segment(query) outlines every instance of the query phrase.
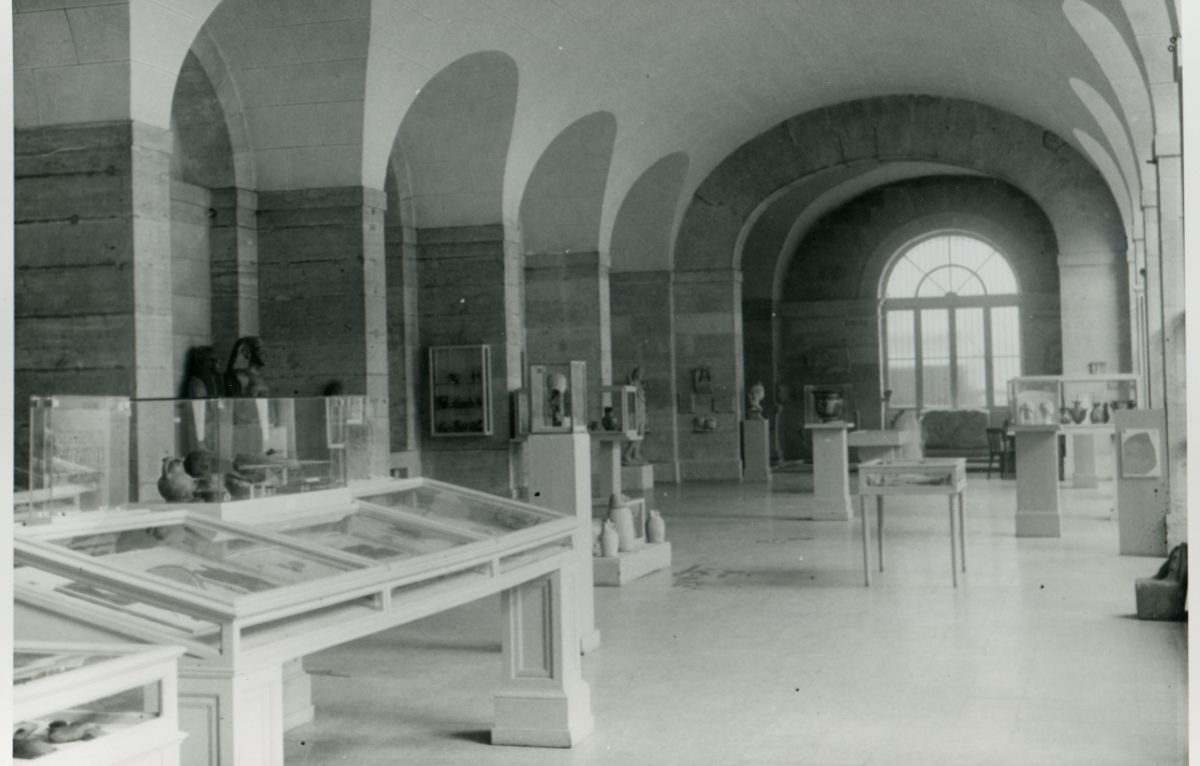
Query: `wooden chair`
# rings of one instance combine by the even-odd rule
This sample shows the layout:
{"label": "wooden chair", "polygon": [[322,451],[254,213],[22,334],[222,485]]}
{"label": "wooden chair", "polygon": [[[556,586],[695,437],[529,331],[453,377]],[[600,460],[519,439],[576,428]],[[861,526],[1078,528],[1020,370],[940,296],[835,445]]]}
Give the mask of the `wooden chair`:
{"label": "wooden chair", "polygon": [[999,468],[1001,478],[1005,478],[1010,472],[1015,474],[1014,453],[1012,441],[1007,435],[1005,428],[986,428],[989,455],[988,455],[987,478],[990,478],[993,462],[997,458],[999,458]]}

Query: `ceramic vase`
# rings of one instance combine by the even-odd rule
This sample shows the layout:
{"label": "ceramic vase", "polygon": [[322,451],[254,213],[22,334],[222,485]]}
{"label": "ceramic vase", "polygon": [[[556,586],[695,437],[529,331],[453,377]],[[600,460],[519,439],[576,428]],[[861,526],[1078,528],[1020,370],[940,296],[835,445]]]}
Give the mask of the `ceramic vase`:
{"label": "ceramic vase", "polygon": [[618,533],[615,526],[611,520],[604,522],[603,530],[600,537],[601,556],[606,557],[615,557],[619,550],[620,543]]}
{"label": "ceramic vase", "polygon": [[1091,423],[1096,424],[1106,422],[1107,418],[1104,416],[1106,415],[1100,403],[1096,403],[1090,412],[1089,419]]}
{"label": "ceramic vase", "polygon": [[1067,407],[1062,407],[1060,411],[1060,423],[1065,425],[1070,424],[1073,422],[1071,409]]}
{"label": "ceramic vase", "polygon": [[843,418],[845,401],[841,393],[834,391],[819,391],[814,393],[814,409],[819,419],[823,422],[837,421]]}
{"label": "ceramic vase", "polygon": [[611,507],[609,511],[609,520],[615,527],[619,542],[619,551],[624,552],[633,551],[636,544],[636,533],[633,518],[632,507],[622,504]]}
{"label": "ceramic vase", "polygon": [[1074,424],[1082,424],[1087,417],[1088,413],[1087,408],[1083,406],[1080,400],[1077,399],[1073,401],[1072,417]]}
{"label": "ceramic vase", "polygon": [[647,523],[647,541],[650,543],[661,543],[665,541],[665,523],[659,511],[655,510],[651,510],[649,519]]}
{"label": "ceramic vase", "polygon": [[1103,423],[1108,423],[1110,420],[1110,410],[1109,405],[1106,401],[1103,405],[1102,420]]}

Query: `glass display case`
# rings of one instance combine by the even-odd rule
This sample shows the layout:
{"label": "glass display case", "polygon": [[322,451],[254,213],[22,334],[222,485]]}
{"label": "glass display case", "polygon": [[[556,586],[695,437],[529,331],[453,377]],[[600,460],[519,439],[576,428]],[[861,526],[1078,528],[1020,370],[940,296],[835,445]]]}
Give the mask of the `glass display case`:
{"label": "glass display case", "polygon": [[586,376],[586,363],[580,360],[556,364],[530,364],[528,378],[530,425],[530,433],[546,433],[586,431],[588,422],[588,398]]}
{"label": "glass display case", "polygon": [[126,397],[45,396],[31,398],[30,447],[27,465],[18,457],[14,508],[18,520],[41,519],[62,510],[103,510],[126,507],[130,498],[129,476],[130,442],[130,400]]}
{"label": "glass display case", "polygon": [[448,436],[471,437],[491,435],[493,431],[492,419],[490,347],[486,345],[465,345],[461,346],[434,346],[429,349],[430,412],[430,432],[432,436]]}
{"label": "glass display case", "polygon": [[437,528],[468,535],[470,539],[493,538],[562,519],[562,514],[535,506],[426,479],[421,479],[400,484],[382,491],[361,495],[355,499],[361,509],[396,511],[435,524]]}
{"label": "glass display case", "polygon": [[212,503],[249,499],[345,486],[350,472],[369,474],[371,437],[366,398],[359,396],[276,398],[147,399],[133,400],[138,475],[138,497],[141,502]]}
{"label": "glass display case", "polygon": [[923,459],[875,460],[859,464],[859,480],[860,494],[957,494],[963,491],[966,485],[966,460],[959,458],[921,458]]}
{"label": "glass display case", "polygon": [[176,662],[183,648],[136,645],[17,641],[13,648],[13,758],[16,763],[35,760],[45,764],[77,764],[178,763],[182,733],[178,731]]}
{"label": "glass display case", "polygon": [[601,386],[589,392],[590,404],[589,430],[595,433],[619,435],[628,440],[644,438],[646,418],[644,399],[639,396],[638,387],[631,385],[616,385],[614,386]]}
{"label": "glass display case", "polygon": [[852,384],[829,384],[825,385],[806,385],[804,389],[805,411],[805,423],[830,423],[852,421],[855,413],[854,393]]}
{"label": "glass display case", "polygon": [[1010,423],[1014,425],[1040,425],[1057,424],[1071,426],[1098,426],[1110,423],[1113,411],[1140,408],[1138,375],[1133,374],[1024,376],[1012,378],[1008,383]]}

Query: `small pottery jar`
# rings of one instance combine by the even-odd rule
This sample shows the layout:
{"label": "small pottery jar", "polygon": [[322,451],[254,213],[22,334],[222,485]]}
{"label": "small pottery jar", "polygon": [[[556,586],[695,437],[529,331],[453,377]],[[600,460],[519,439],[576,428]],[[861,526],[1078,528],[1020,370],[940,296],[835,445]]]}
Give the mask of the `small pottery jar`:
{"label": "small pottery jar", "polygon": [[633,518],[632,508],[628,505],[620,504],[611,507],[609,511],[609,519],[615,527],[619,540],[619,550],[623,552],[632,551],[636,544],[636,533]]}
{"label": "small pottery jar", "polygon": [[1088,416],[1088,409],[1083,405],[1079,399],[1075,399],[1073,403],[1072,416],[1073,422],[1076,424],[1082,424]]}
{"label": "small pottery jar", "polygon": [[1089,416],[1090,423],[1097,424],[1105,422],[1107,421],[1106,414],[1100,403],[1096,403],[1093,407]]}
{"label": "small pottery jar", "polygon": [[1102,420],[1103,423],[1108,423],[1110,420],[1110,410],[1109,405],[1106,401],[1103,405]]}
{"label": "small pottery jar", "polygon": [[655,510],[651,510],[649,519],[647,523],[647,541],[650,543],[661,543],[665,541],[665,523],[659,511]]}
{"label": "small pottery jar", "polygon": [[1060,424],[1070,424],[1073,422],[1072,415],[1070,408],[1063,406],[1060,411]]}
{"label": "small pottery jar", "polygon": [[605,521],[600,538],[601,557],[615,557],[619,550],[619,536],[615,526],[612,521]]}

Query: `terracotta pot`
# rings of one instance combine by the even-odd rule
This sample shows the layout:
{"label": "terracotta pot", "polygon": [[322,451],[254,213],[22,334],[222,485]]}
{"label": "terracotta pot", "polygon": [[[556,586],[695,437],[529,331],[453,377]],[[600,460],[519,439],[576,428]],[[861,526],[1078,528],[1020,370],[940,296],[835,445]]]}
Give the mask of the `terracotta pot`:
{"label": "terracotta pot", "polygon": [[815,391],[814,396],[814,409],[819,419],[823,422],[827,422],[844,419],[845,400],[840,392],[832,391]]}

